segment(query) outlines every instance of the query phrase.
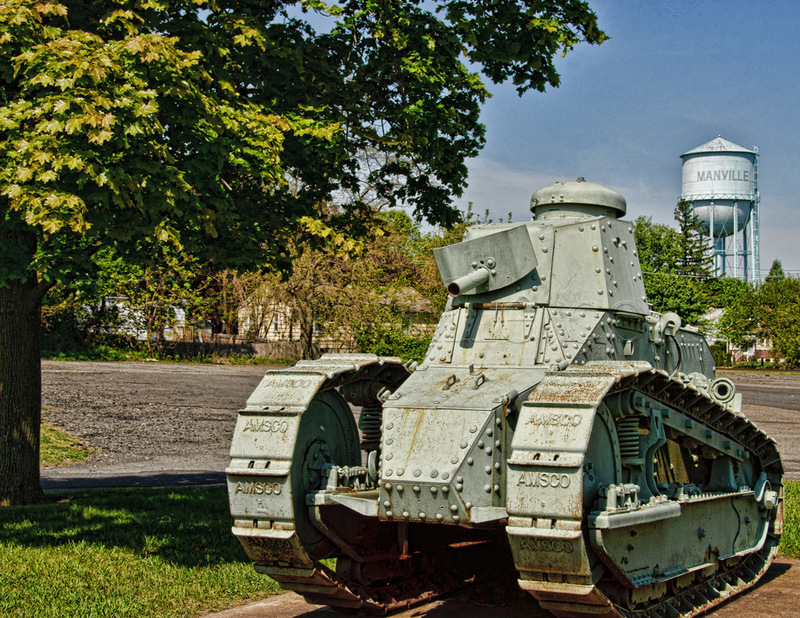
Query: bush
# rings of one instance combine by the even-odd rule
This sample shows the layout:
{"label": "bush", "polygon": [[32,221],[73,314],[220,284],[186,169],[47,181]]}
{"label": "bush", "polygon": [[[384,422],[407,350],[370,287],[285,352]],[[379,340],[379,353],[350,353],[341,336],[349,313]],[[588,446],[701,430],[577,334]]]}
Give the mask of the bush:
{"label": "bush", "polygon": [[394,356],[399,357],[406,361],[422,361],[430,343],[430,338],[419,338],[408,335],[403,328],[395,325],[375,325],[355,332],[355,338],[360,352],[376,354],[382,356]]}
{"label": "bush", "polygon": [[723,341],[717,341],[710,346],[711,351],[712,353],[717,367],[730,367],[732,364],[732,359],[731,355],[727,350],[727,344]]}

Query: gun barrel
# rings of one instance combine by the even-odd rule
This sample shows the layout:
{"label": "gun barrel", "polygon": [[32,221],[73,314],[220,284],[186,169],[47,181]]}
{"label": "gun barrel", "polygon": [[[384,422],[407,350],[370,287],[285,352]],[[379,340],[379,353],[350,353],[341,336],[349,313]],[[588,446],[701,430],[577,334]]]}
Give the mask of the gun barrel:
{"label": "gun barrel", "polygon": [[486,268],[481,267],[468,274],[458,278],[450,283],[447,287],[448,292],[451,296],[455,297],[463,293],[471,290],[488,281],[490,277],[490,271]]}

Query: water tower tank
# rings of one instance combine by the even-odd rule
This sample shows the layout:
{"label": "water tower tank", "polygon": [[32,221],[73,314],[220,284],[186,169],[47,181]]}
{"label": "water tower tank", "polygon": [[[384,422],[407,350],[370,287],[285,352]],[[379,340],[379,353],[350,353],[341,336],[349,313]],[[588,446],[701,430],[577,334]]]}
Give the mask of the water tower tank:
{"label": "water tower tank", "polygon": [[706,231],[710,231],[714,237],[734,235],[748,223],[755,198],[756,180],[755,166],[756,152],[745,148],[719,137],[682,155],[682,198],[692,203],[696,214],[704,224]]}
{"label": "water tower tank", "polygon": [[[754,269],[758,269],[758,178],[758,151],[745,148],[723,138],[719,137],[682,155],[682,187],[681,198],[691,203],[695,213],[705,228],[705,232],[715,239],[714,246],[718,274],[726,274],[728,270],[726,263],[731,257],[734,261],[733,270],[734,276],[744,275],[746,279],[753,279],[759,275]],[[727,245],[726,238],[734,245],[732,250]]]}

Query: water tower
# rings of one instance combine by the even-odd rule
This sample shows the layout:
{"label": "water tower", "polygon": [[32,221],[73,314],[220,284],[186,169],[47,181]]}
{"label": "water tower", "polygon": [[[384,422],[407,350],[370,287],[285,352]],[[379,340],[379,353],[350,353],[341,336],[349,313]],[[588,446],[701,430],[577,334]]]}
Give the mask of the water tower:
{"label": "water tower", "polygon": [[692,204],[694,210],[713,242],[714,267],[716,276],[730,276],[758,283],[760,269],[759,240],[758,148],[748,149],[719,137],[682,155],[682,198]]}

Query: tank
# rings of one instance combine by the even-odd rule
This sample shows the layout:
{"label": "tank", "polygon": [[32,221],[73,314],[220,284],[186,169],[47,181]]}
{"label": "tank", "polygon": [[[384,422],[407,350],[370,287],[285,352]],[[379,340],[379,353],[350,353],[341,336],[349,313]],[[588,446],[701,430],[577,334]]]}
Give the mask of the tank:
{"label": "tank", "polygon": [[377,616],[420,604],[462,587],[493,577],[520,587],[556,616],[694,616],[751,586],[763,575],[777,552],[782,522],[782,464],[774,441],[744,417],[732,381],[715,377],[714,359],[704,338],[675,314],[654,314],[647,302],[631,223],[624,222],[625,198],[606,187],[579,179],[542,188],[532,196],[532,222],[473,226],[461,243],[436,250],[436,260],[450,297],[422,364],[404,364],[400,358],[335,353],[267,373],[238,415],[227,474],[233,530],[257,570],[313,602]]}

